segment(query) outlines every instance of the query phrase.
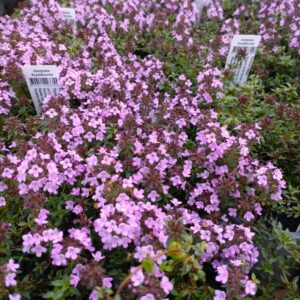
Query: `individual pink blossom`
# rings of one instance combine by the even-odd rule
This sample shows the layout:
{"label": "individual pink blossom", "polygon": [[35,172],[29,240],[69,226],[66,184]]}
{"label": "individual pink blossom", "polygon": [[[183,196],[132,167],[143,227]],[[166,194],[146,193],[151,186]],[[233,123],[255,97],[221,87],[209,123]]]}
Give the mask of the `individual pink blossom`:
{"label": "individual pink blossom", "polygon": [[78,215],[79,214],[83,212],[83,209],[81,205],[76,205],[72,208],[72,212]]}
{"label": "individual pink blossom", "polygon": [[145,295],[140,298],[140,300],[155,300],[157,299],[153,296],[154,295],[149,293]]}
{"label": "individual pink blossom", "polygon": [[65,257],[72,260],[76,260],[78,256],[78,255],[80,252],[81,251],[80,248],[70,246],[67,248],[67,252],[65,253]]}
{"label": "individual pink blossom", "polygon": [[34,220],[39,226],[44,225],[48,223],[47,219],[50,212],[49,211],[45,209],[41,209],[37,218],[34,219]]}
{"label": "individual pink blossom", "polygon": [[98,251],[92,254],[94,259],[98,262],[104,259],[105,257],[105,255],[104,257],[100,251]]}
{"label": "individual pink blossom", "polygon": [[170,281],[168,277],[164,276],[163,276],[160,283],[160,286],[166,294],[169,294],[172,289],[173,289],[173,285]]}
{"label": "individual pink blossom", "polygon": [[14,273],[8,273],[7,275],[6,273],[5,280],[5,286],[7,287],[11,286],[15,286],[17,283],[16,279],[15,281],[16,274]]}
{"label": "individual pink blossom", "polygon": [[89,296],[89,300],[98,300],[99,299],[98,296],[98,292],[96,290],[92,291],[92,292]]}
{"label": "individual pink blossom", "polygon": [[228,269],[227,265],[222,265],[218,267],[217,266],[217,271],[218,275],[216,277],[216,281],[221,282],[223,284],[227,283],[228,279]]}
{"label": "individual pink blossom", "polygon": [[253,295],[253,297],[256,293],[256,285],[253,281],[249,280],[248,280],[245,285],[245,293],[251,295]]}
{"label": "individual pink blossom", "polygon": [[9,300],[21,300],[21,298],[20,294],[10,294],[9,296]]}
{"label": "individual pink blossom", "polygon": [[37,165],[33,165],[29,171],[28,172],[29,174],[36,178],[38,178],[40,173],[44,172],[43,171],[42,168],[41,168]]}
{"label": "individual pink blossom", "polygon": [[14,273],[19,269],[20,265],[16,263],[15,263],[13,259],[9,259],[9,261],[6,266],[7,271],[10,272],[14,272]]}
{"label": "individual pink blossom", "polygon": [[133,283],[133,286],[137,286],[141,285],[144,281],[145,277],[142,270],[140,269],[136,271],[136,268],[132,268],[131,271],[132,274],[131,279]]}
{"label": "individual pink blossom", "polygon": [[32,249],[31,247],[31,251],[38,257],[41,257],[43,253],[46,253],[47,251],[48,250],[44,247],[40,245],[38,245],[34,246]]}
{"label": "individual pink blossom", "polygon": [[215,291],[215,292],[213,300],[226,300],[226,293],[224,291],[216,290]]}
{"label": "individual pink blossom", "polygon": [[0,197],[0,207],[5,206],[6,205],[6,201],[4,197]]}
{"label": "individual pink blossom", "polygon": [[112,284],[113,278],[109,277],[104,277],[106,278],[103,278],[102,282],[103,286],[105,286],[107,288],[112,288]]}
{"label": "individual pink blossom", "polygon": [[245,220],[249,222],[250,221],[254,219],[255,217],[252,213],[248,211],[248,212],[245,213],[244,218]]}

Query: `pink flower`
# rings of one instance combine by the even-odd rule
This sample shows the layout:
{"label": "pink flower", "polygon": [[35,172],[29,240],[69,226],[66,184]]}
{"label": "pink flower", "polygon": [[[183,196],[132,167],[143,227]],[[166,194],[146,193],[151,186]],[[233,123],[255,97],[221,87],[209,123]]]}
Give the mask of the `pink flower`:
{"label": "pink flower", "polygon": [[149,135],[149,141],[154,144],[157,144],[158,143],[157,139],[158,137],[156,132],[154,131],[155,132],[151,132],[153,133]]}
{"label": "pink flower", "polygon": [[67,261],[64,255],[62,254],[53,254],[52,257],[52,263],[57,266],[63,266],[67,265]]}
{"label": "pink flower", "polygon": [[151,165],[152,165],[160,160],[159,159],[159,158],[155,152],[151,152],[153,153],[148,154],[146,157]]}
{"label": "pink flower", "polygon": [[72,210],[74,206],[74,202],[70,200],[66,201],[65,209],[66,208],[68,210]]}
{"label": "pink flower", "polygon": [[15,286],[17,283],[15,279],[16,275],[15,273],[8,273],[7,275],[6,273],[5,280],[5,286],[7,287],[11,286]]}
{"label": "pink flower", "polygon": [[215,294],[213,300],[226,300],[226,293],[224,291],[216,290],[215,289]]}
{"label": "pink flower", "polygon": [[131,278],[132,281],[134,286],[138,286],[142,284],[144,281],[145,277],[142,270],[140,268],[137,272],[136,270],[137,269],[133,267],[131,270],[132,275]]}
{"label": "pink flower", "polygon": [[33,165],[32,168],[27,172],[31,175],[33,175],[33,177],[38,178],[40,173],[44,172],[43,171],[38,165]]}
{"label": "pink flower", "polygon": [[145,295],[140,298],[140,300],[155,300],[155,297],[151,294],[149,293]]}
{"label": "pink flower", "polygon": [[211,235],[210,231],[206,230],[201,230],[200,232],[200,236],[202,240],[209,241],[210,241],[210,237]]}
{"label": "pink flower", "polygon": [[14,272],[14,273],[19,269],[20,265],[16,263],[15,263],[13,259],[9,259],[9,261],[6,266],[7,271],[10,272]]}
{"label": "pink flower", "polygon": [[156,191],[151,191],[148,195],[148,199],[149,197],[150,201],[155,202],[159,196],[159,195]]}
{"label": "pink flower", "polygon": [[47,219],[49,214],[49,211],[45,209],[41,209],[37,218],[34,219],[35,222],[40,226],[48,223]]}
{"label": "pink flower", "polygon": [[73,260],[77,259],[78,255],[80,252],[81,251],[80,248],[70,246],[67,248],[67,252],[65,253],[65,257],[69,259]]}
{"label": "pink flower", "polygon": [[103,278],[102,282],[103,286],[108,287],[106,288],[110,288],[112,287],[112,283],[113,279],[110,277],[106,277],[104,278]]}
{"label": "pink flower", "polygon": [[96,290],[92,291],[92,292],[89,296],[89,300],[98,300],[99,299],[98,296],[98,292]]}
{"label": "pink flower", "polygon": [[229,216],[236,217],[237,215],[237,210],[233,208],[229,208],[228,211]]}
{"label": "pink flower", "polygon": [[163,276],[160,283],[160,286],[166,294],[170,294],[168,293],[173,289],[173,285],[170,281],[168,277],[164,276]]}
{"label": "pink flower", "polygon": [[80,280],[80,277],[78,275],[72,274],[71,274],[70,279],[70,284],[75,287],[77,287],[78,284]]}
{"label": "pink flower", "polygon": [[0,207],[5,206],[6,205],[6,201],[4,197],[0,197]]}
{"label": "pink flower", "polygon": [[244,214],[244,219],[249,222],[255,218],[253,214],[250,212],[246,212],[245,216]]}
{"label": "pink flower", "polygon": [[248,294],[253,295],[253,297],[256,293],[256,285],[253,281],[249,280],[246,282],[245,289],[245,293]]}
{"label": "pink flower", "polygon": [[37,257],[41,257],[43,253],[47,252],[47,249],[46,248],[41,246],[42,245],[38,245],[34,247],[31,249],[32,252],[36,254]]}
{"label": "pink flower", "polygon": [[9,296],[9,300],[21,300],[21,296],[18,294],[10,294]]}
{"label": "pink flower", "polygon": [[144,197],[144,190],[140,190],[135,188],[133,192],[134,196],[138,199],[142,200]]}
{"label": "pink flower", "polygon": [[216,281],[221,282],[223,284],[225,284],[227,282],[228,278],[228,269],[227,271],[228,267],[225,265],[220,265],[222,266],[217,267],[217,271],[218,275],[216,277]]}
{"label": "pink flower", "polygon": [[76,205],[72,210],[72,212],[78,215],[79,214],[83,212],[83,209],[81,205]]}
{"label": "pink flower", "polygon": [[12,178],[12,176],[14,172],[14,170],[7,168],[5,168],[2,173],[2,176],[5,178]]}
{"label": "pink flower", "polygon": [[105,256],[104,257],[100,251],[98,251],[92,254],[92,255],[94,259],[98,262],[101,260],[102,260],[106,257]]}
{"label": "pink flower", "polygon": [[51,119],[58,115],[56,111],[53,109],[49,109],[45,114],[49,116]]}

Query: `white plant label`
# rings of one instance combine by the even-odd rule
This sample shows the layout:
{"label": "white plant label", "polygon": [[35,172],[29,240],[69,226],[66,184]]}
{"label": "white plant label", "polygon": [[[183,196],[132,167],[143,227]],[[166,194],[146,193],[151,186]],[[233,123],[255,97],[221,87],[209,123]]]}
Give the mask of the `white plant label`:
{"label": "white plant label", "polygon": [[[225,69],[233,68],[234,72],[234,80],[233,80],[235,84],[242,84],[246,82],[258,47],[261,40],[261,35],[235,35],[231,43],[230,49],[227,58]],[[238,58],[238,53],[243,53],[244,57],[242,59]]]}
{"label": "white plant label", "polygon": [[73,29],[73,32],[75,32],[76,28],[76,14],[75,9],[71,8],[61,8],[61,11],[67,24],[71,25]]}
{"label": "white plant label", "polygon": [[203,8],[208,6],[211,2],[211,0],[195,0],[195,4],[198,10],[200,15],[201,15]]}
{"label": "white plant label", "polygon": [[58,84],[59,76],[59,72],[57,66],[53,65],[30,65],[22,67],[22,71],[28,87],[36,110],[39,115],[44,99],[47,95],[57,96],[59,93],[59,88]]}

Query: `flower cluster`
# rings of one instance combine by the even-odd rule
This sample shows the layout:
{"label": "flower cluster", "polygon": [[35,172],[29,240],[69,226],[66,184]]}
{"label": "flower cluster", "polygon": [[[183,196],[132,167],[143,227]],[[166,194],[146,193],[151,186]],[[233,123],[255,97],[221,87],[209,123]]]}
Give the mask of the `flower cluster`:
{"label": "flower cluster", "polygon": [[[204,245],[202,250],[196,251],[199,269],[208,266],[214,278],[209,294],[216,300],[256,294],[256,283],[251,277],[251,270],[258,260],[258,251],[253,240],[252,224],[262,215],[262,202],[281,200],[285,184],[281,171],[270,162],[261,162],[250,154],[250,145],[260,140],[258,125],[237,128],[235,135],[218,121],[218,114],[208,106],[215,100],[221,101],[224,91],[223,72],[212,64],[217,54],[224,58],[228,50],[232,36],[240,31],[238,14],[246,11],[246,5],[237,9],[231,18],[224,20],[224,12],[219,0],[212,1],[205,9],[205,17],[221,24],[220,32],[200,48],[192,30],[199,21],[199,13],[193,1],[165,0],[161,1],[77,0],[69,1],[77,12],[77,31],[74,39],[71,26],[65,23],[58,3],[54,0],[32,0],[32,6],[23,9],[17,18],[4,17],[0,19],[0,74],[6,81],[0,80],[1,114],[9,114],[12,99],[16,98],[13,88],[28,97],[28,92],[20,71],[20,65],[53,64],[58,66],[60,73],[60,93],[58,97],[46,97],[41,114],[32,121],[9,119],[22,134],[22,138],[1,137],[0,176],[0,212],[18,207],[22,225],[17,220],[13,227],[22,227],[16,243],[23,255],[42,262],[54,273],[58,270],[68,277],[70,286],[93,300],[113,290],[125,293],[122,283],[126,283],[133,297],[144,300],[164,299],[180,286],[167,266],[174,249],[169,250],[171,241],[180,242],[185,232],[198,245]],[[182,73],[171,83],[164,69],[165,64],[153,55],[141,55],[134,51],[118,51],[124,34],[127,38],[126,45],[131,50],[145,32],[155,33],[165,26],[176,46],[196,50],[205,63],[193,82]],[[16,273],[20,266],[11,257],[0,271],[5,283],[4,290],[16,285]],[[291,47],[298,47],[296,39],[299,35],[296,16],[293,21]],[[28,270],[20,268],[19,281],[27,280]],[[265,17],[263,12],[269,1],[263,1],[260,17]],[[145,262],[151,261],[151,270],[147,272]],[[11,294],[9,299],[18,299],[19,294]],[[211,46],[213,51],[206,53]]]}
{"label": "flower cluster", "polygon": [[266,44],[268,44],[273,47],[273,51],[278,51],[278,46],[281,45],[281,40],[288,31],[288,42],[290,47],[294,48],[300,55],[300,34],[299,30],[300,24],[300,16],[299,12],[300,6],[300,0],[294,0],[292,1],[263,1],[258,15],[261,22],[260,29],[259,33],[263,36],[262,37]]}
{"label": "flower cluster", "polygon": [[12,100],[16,97],[15,94],[12,89],[8,83],[1,80],[0,81],[0,113],[1,115],[5,115],[9,113],[11,105],[12,105]]}
{"label": "flower cluster", "polygon": [[[16,286],[17,282],[16,280],[17,272],[20,266],[20,265],[13,260],[14,259],[9,259],[9,261],[5,264],[1,266],[0,267],[0,274],[1,282],[0,286],[4,291],[4,289]],[[8,295],[10,300],[16,300],[21,299],[20,295],[18,294],[11,294],[9,295]]]}

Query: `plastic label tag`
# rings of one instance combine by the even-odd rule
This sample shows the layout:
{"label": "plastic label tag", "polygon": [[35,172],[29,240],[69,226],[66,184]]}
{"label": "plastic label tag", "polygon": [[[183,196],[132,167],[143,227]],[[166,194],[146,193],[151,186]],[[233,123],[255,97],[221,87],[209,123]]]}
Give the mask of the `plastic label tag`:
{"label": "plastic label tag", "polygon": [[53,65],[30,65],[22,67],[22,71],[25,79],[33,101],[36,110],[39,115],[44,99],[47,95],[58,96],[59,92],[59,87],[58,83],[59,77],[59,72],[57,66]]}
{"label": "plastic label tag", "polygon": [[254,60],[255,54],[261,40],[261,35],[235,35],[231,43],[230,49],[227,58],[225,69],[231,68],[234,72],[234,80],[233,80],[235,84],[242,84],[246,82],[252,65]]}
{"label": "plastic label tag", "polygon": [[62,13],[67,24],[68,24],[73,27],[73,32],[75,32],[76,28],[76,14],[75,9],[71,8],[66,8],[62,7],[61,10]]}
{"label": "plastic label tag", "polygon": [[195,4],[198,10],[199,10],[199,14],[201,15],[203,8],[207,6],[211,3],[211,0],[195,0]]}

